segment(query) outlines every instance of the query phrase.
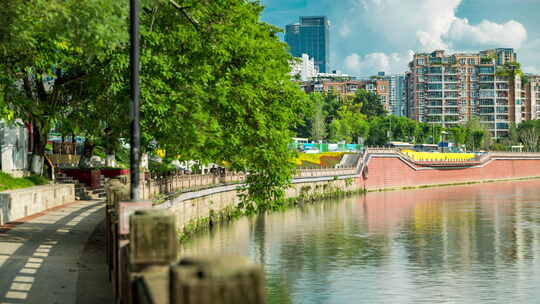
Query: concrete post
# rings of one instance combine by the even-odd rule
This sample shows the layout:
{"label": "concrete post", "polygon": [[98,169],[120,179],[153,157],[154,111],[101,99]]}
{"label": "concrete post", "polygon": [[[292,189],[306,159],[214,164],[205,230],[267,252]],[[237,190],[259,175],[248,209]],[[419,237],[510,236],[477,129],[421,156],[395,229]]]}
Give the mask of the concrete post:
{"label": "concrete post", "polygon": [[130,264],[130,276],[129,278],[131,290],[129,294],[132,300],[128,303],[169,303],[169,265],[177,260],[177,246],[178,242],[176,234],[176,218],[173,213],[163,210],[143,209],[135,211],[130,217],[130,256],[129,260]]}
{"label": "concrete post", "polygon": [[153,264],[169,264],[177,260],[177,250],[176,219],[173,213],[162,210],[145,209],[143,210],[137,210],[134,214],[130,216],[130,263],[146,265]]}
{"label": "concrete post", "polygon": [[220,257],[192,258],[184,258],[178,265],[171,267],[170,282],[170,304],[205,304],[209,303],[216,304],[233,303],[258,304],[265,303],[264,278],[261,268],[254,264],[249,262],[246,258],[238,256],[218,256]]}

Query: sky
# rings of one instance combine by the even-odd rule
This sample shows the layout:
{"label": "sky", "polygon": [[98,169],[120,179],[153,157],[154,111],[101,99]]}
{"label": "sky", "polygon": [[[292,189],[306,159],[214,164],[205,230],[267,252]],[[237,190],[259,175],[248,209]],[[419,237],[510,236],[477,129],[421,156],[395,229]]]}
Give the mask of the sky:
{"label": "sky", "polygon": [[402,73],[408,70],[407,65],[415,52],[430,52],[437,49],[445,49],[447,53],[464,52],[476,52],[487,49],[501,47],[511,47],[515,49],[524,72],[540,74],[540,0],[261,0],[265,9],[262,15],[262,20],[282,28],[287,24],[298,22],[299,16],[327,15],[331,23],[330,36],[330,66],[332,70],[338,70],[354,76],[369,76],[381,71],[388,73]]}

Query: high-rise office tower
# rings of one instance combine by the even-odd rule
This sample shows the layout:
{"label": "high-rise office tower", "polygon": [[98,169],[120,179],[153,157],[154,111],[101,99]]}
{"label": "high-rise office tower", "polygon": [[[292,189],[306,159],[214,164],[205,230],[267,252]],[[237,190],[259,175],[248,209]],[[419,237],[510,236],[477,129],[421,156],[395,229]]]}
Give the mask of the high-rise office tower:
{"label": "high-rise office tower", "polygon": [[290,24],[286,26],[285,40],[290,47],[291,54],[295,57],[300,57],[304,54],[307,54],[315,60],[315,64],[318,68],[319,72],[324,73],[330,70],[329,67],[329,31],[330,23],[326,16],[300,16],[300,23]]}

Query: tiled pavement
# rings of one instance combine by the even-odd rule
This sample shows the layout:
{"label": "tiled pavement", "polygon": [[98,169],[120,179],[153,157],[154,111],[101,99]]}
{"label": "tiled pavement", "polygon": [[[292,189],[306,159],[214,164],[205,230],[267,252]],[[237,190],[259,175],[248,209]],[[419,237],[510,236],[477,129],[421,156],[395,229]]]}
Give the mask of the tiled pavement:
{"label": "tiled pavement", "polygon": [[7,227],[0,227],[0,303],[108,303],[112,301],[108,279],[102,236],[104,213],[104,202],[96,201],[79,201],[48,211],[37,217],[29,217]]}

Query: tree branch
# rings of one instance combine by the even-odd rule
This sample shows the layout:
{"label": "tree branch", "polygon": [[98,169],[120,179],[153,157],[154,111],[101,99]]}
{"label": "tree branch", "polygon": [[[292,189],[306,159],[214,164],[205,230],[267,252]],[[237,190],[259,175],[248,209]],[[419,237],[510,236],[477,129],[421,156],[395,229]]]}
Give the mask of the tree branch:
{"label": "tree branch", "polygon": [[190,6],[184,7],[181,6],[173,0],[169,0],[169,2],[183,14],[185,18],[187,18],[190,23],[194,26],[197,31],[199,31],[199,23],[188,14],[185,10],[188,8],[190,8]]}

